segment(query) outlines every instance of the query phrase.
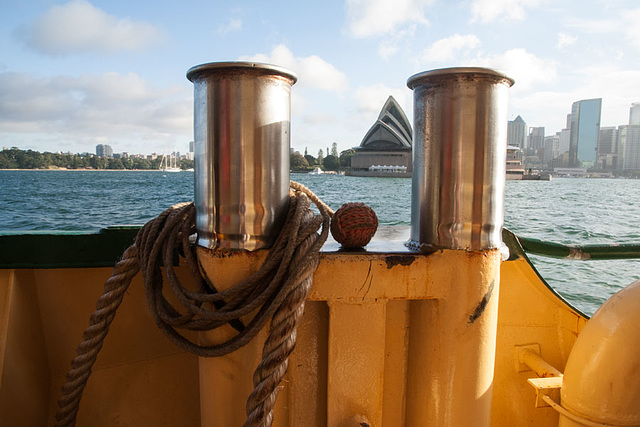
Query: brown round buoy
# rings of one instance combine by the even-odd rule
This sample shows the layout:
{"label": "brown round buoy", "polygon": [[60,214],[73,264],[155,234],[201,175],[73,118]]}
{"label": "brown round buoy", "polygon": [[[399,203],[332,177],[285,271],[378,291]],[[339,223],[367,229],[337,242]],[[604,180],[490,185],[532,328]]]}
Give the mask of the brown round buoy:
{"label": "brown round buoy", "polygon": [[371,240],[377,230],[378,222],[377,216],[372,208],[363,203],[345,203],[337,210],[333,216],[330,227],[331,233],[336,241],[346,248],[356,248],[366,246]]}

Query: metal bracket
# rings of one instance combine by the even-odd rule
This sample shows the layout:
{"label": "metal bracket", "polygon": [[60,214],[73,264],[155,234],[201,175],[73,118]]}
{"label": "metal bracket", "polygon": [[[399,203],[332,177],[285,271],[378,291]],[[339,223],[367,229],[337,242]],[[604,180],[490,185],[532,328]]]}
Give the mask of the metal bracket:
{"label": "metal bracket", "polygon": [[560,401],[560,393],[563,379],[560,375],[559,377],[533,378],[528,379],[527,382],[536,390],[536,396],[535,407],[538,408],[550,406],[542,397],[547,396],[554,401]]}

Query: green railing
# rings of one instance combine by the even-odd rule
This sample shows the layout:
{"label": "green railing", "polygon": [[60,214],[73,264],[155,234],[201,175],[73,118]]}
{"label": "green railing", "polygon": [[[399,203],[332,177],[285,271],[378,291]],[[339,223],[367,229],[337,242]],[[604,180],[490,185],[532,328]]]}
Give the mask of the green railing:
{"label": "green railing", "polygon": [[555,243],[542,241],[537,239],[520,237],[514,235],[506,229],[503,234],[503,238],[511,250],[518,249],[513,247],[513,243],[509,244],[508,240],[512,240],[507,234],[511,235],[519,245],[525,253],[539,255],[554,258],[582,260],[603,260],[640,258],[640,244],[613,244],[591,245],[566,245]]}
{"label": "green railing", "polygon": [[[67,268],[112,267],[118,260],[126,248],[133,242],[140,227],[136,226],[107,227],[98,233],[75,232],[37,233],[16,234],[12,233],[0,233],[0,268]],[[514,259],[525,253],[557,258],[584,260],[603,260],[640,258],[640,244],[602,245],[565,245],[516,236],[508,230],[504,230],[503,239],[510,251],[510,259]],[[401,244],[395,247],[388,246],[388,252],[407,251]],[[385,252],[383,245],[377,245],[373,250],[377,252]]]}

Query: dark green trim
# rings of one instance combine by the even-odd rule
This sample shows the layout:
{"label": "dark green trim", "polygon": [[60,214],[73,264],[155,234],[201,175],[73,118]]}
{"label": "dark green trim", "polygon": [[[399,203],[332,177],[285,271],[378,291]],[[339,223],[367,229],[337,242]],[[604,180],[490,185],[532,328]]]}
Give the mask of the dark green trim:
{"label": "dark green trim", "polygon": [[97,233],[91,233],[81,232],[13,234],[0,234],[0,268],[6,269],[33,268],[43,269],[50,268],[113,267],[120,258],[125,249],[132,244],[140,227],[134,226],[130,227],[111,227],[104,229]]}
{"label": "dark green trim", "polygon": [[563,303],[578,314],[586,319],[591,318],[576,307],[555,290],[544,278],[539,272],[529,258],[522,245],[521,244],[521,239],[510,231],[504,228],[502,234],[503,241],[509,249],[509,262],[520,258],[524,259],[535,273],[539,279],[550,292]]}
{"label": "dark green trim", "polygon": [[[125,249],[133,243],[140,226],[119,226],[106,228],[97,233],[75,232],[64,232],[48,233],[36,232],[20,234],[9,233],[0,233],[0,268],[71,268],[94,267],[112,267],[120,258]],[[640,258],[640,245],[633,244],[617,245],[599,245],[569,246],[516,236],[508,230],[503,231],[503,240],[510,250],[510,259],[526,257],[526,253],[558,258],[586,260],[600,260]]]}
{"label": "dark green trim", "polygon": [[603,260],[640,258],[640,244],[602,245],[565,245],[554,243],[541,241],[536,239],[517,237],[521,245],[526,252],[530,254],[542,255],[547,257],[580,260]]}

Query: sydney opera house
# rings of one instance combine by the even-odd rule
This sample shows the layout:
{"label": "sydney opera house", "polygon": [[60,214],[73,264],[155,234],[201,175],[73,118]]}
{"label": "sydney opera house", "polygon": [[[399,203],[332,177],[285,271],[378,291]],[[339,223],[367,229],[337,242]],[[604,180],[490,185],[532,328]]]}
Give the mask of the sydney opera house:
{"label": "sydney opera house", "polygon": [[351,167],[347,174],[354,176],[408,177],[412,176],[412,128],[403,110],[394,98],[390,96],[385,103],[376,121],[366,134],[351,160]]}

